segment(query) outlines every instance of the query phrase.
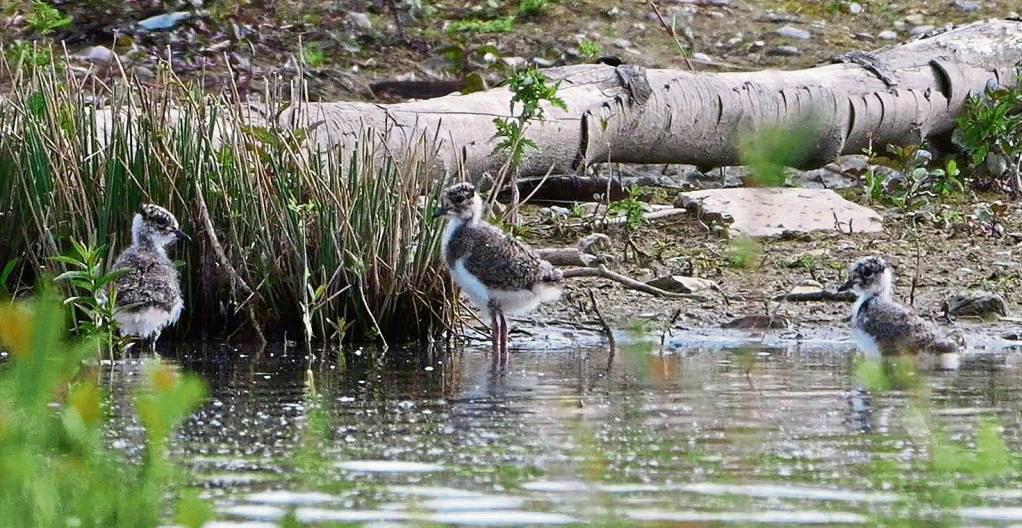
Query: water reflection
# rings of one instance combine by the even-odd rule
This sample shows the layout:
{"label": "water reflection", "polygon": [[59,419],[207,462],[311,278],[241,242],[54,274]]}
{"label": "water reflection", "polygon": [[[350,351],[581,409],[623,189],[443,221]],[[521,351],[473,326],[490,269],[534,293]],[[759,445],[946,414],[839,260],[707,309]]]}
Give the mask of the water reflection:
{"label": "water reflection", "polygon": [[[869,394],[857,386],[848,347],[780,348],[688,348],[665,354],[619,350],[612,365],[605,349],[519,350],[505,374],[495,374],[483,349],[428,356],[391,350],[382,361],[368,352],[349,358],[345,369],[276,347],[257,354],[223,347],[209,346],[178,351],[179,364],[204,376],[213,392],[210,404],[188,421],[175,442],[175,453],[215,499],[225,520],[276,523],[290,514],[303,523],[432,523],[478,525],[533,525],[583,522],[845,524],[868,523],[878,516],[895,515],[901,496],[872,477],[875,463],[891,461],[904,472],[923,474],[928,439],[918,436],[907,392]],[[1019,447],[1020,369],[1005,363],[1003,355],[991,354],[968,360],[957,373],[922,372],[936,419],[953,438],[968,438],[984,415],[1000,418],[1008,445]],[[332,424],[319,453],[327,480],[312,482],[296,477],[294,457],[310,425],[311,375]],[[117,423],[111,441],[131,453],[141,431],[120,404],[139,369],[137,362],[123,361],[108,371]],[[1011,514],[1022,495],[987,495],[957,513],[977,522]]]}

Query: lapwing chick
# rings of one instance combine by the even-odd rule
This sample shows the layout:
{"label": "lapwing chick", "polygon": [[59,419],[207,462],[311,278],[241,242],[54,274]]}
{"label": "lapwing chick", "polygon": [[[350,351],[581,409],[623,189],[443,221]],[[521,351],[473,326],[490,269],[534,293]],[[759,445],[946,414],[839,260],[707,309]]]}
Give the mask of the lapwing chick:
{"label": "lapwing chick", "polygon": [[119,255],[113,266],[114,270],[126,270],[115,282],[117,310],[115,317],[122,336],[135,336],[153,351],[163,329],[177,322],[184,306],[180,288],[179,274],[166,252],[166,247],[179,239],[191,240],[179,228],[179,222],[167,209],[147,203],[134,218],[132,225],[132,244]]}
{"label": "lapwing chick", "polygon": [[893,288],[893,271],[883,258],[872,256],[858,259],[850,266],[848,279],[837,291],[853,290],[858,296],[852,310],[852,334],[859,347],[869,356],[876,357],[889,355],[927,353],[938,355],[941,363],[945,368],[957,368],[958,360],[957,346],[942,333],[932,322],[922,319],[911,310],[892,300]]}
{"label": "lapwing chick", "polygon": [[483,202],[471,183],[459,183],[448,188],[441,197],[441,206],[436,215],[448,218],[442,241],[442,253],[451,276],[485,317],[490,317],[494,362],[505,366],[509,360],[509,333],[505,315],[527,313],[541,303],[558,299],[563,278],[561,272],[523,243],[509,236],[482,218]]}

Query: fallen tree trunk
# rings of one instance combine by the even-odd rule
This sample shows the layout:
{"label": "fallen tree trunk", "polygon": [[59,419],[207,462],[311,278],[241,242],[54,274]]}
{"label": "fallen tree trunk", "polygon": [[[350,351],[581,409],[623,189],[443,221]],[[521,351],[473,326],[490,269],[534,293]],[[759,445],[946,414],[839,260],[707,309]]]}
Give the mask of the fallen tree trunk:
{"label": "fallen tree trunk", "polygon": [[[813,120],[819,135],[801,167],[820,166],[842,154],[859,153],[870,144],[915,144],[950,132],[970,93],[984,89],[991,82],[1010,87],[1017,81],[1016,67],[1022,60],[1022,21],[992,20],[967,26],[880,52],[847,54],[837,63],[804,70],[727,73],[695,73],[677,70],[647,70],[634,65],[582,65],[544,70],[549,78],[560,83],[559,94],[567,104],[567,111],[546,107],[547,121],[530,125],[526,135],[540,147],[527,153],[522,166],[522,176],[573,172],[599,162],[658,163],[686,163],[705,168],[740,164],[738,144],[748,134],[778,126],[791,126]],[[505,87],[482,92],[388,105],[352,102],[312,103],[295,106],[279,114],[281,125],[307,127],[319,146],[354,145],[366,127],[386,132],[393,152],[427,137],[436,150],[440,166],[448,173],[461,168],[474,177],[486,172],[497,172],[507,159],[494,151],[494,117],[507,117],[511,94]]]}

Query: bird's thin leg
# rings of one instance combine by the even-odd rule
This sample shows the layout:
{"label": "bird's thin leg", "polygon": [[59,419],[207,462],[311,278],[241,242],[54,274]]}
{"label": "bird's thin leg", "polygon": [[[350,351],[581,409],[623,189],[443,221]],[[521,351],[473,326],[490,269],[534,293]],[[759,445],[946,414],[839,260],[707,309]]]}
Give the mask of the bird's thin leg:
{"label": "bird's thin leg", "polygon": [[491,310],[491,330],[492,360],[495,367],[500,364],[500,356],[501,352],[500,341],[500,326],[498,314],[497,310]]}
{"label": "bird's thin leg", "polygon": [[501,329],[501,345],[503,356],[503,364],[506,368],[510,362],[509,339],[509,330],[507,322],[503,312],[500,313]]}

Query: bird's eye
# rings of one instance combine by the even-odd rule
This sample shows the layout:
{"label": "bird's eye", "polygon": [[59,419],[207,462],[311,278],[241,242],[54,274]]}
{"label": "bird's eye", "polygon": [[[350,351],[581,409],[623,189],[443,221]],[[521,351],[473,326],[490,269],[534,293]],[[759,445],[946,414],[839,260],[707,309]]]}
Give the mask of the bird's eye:
{"label": "bird's eye", "polygon": [[862,274],[863,276],[868,278],[869,277],[873,274],[873,270],[871,269],[867,269],[862,272]]}

